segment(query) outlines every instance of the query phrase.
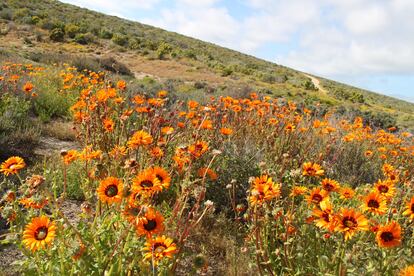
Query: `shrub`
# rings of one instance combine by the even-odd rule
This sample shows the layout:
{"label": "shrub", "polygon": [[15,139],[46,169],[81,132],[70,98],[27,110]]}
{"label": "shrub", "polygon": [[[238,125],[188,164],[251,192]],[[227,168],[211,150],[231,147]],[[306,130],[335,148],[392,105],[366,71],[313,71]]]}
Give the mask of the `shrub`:
{"label": "shrub", "polygon": [[0,17],[1,19],[10,20],[12,19],[12,11],[9,9],[4,9],[0,11]]}
{"label": "shrub", "polygon": [[112,57],[106,57],[108,58],[103,58],[98,61],[103,69],[108,71],[123,75],[133,76],[133,74],[131,70],[125,65],[124,64],[119,62]]}
{"label": "shrub", "polygon": [[231,76],[229,75],[233,74],[233,70],[229,67],[224,67],[221,71],[221,76],[225,77],[227,76]]}
{"label": "shrub", "polygon": [[70,38],[75,38],[76,40],[76,35],[79,34],[80,29],[79,26],[78,26],[74,24],[69,24],[65,26],[65,31],[66,35]]}
{"label": "shrub", "polygon": [[85,45],[90,43],[93,42],[93,35],[90,33],[86,33],[88,34],[77,34],[74,39],[75,42],[80,44]]}
{"label": "shrub", "polygon": [[112,42],[118,45],[122,46],[126,46],[128,42],[128,38],[127,36],[122,34],[117,33],[115,34],[114,34],[112,38]]}
{"label": "shrub", "polygon": [[51,30],[49,37],[52,41],[58,42],[62,42],[64,39],[64,35],[65,35],[64,31],[60,28],[55,28]]}
{"label": "shrub", "polygon": [[303,85],[303,86],[306,90],[317,91],[318,91],[318,89],[310,79],[307,79]]}
{"label": "shrub", "polygon": [[163,42],[158,46],[157,52],[156,50],[157,58],[160,59],[164,59],[166,55],[170,54],[172,50],[172,46],[167,43]]}
{"label": "shrub", "polygon": [[105,39],[111,39],[113,37],[113,33],[110,31],[106,29],[101,29],[100,34],[99,32],[99,37]]}
{"label": "shrub", "polygon": [[128,45],[130,49],[135,50],[136,50],[141,48],[141,43],[142,41],[140,39],[136,38],[132,38],[131,40],[130,38]]}

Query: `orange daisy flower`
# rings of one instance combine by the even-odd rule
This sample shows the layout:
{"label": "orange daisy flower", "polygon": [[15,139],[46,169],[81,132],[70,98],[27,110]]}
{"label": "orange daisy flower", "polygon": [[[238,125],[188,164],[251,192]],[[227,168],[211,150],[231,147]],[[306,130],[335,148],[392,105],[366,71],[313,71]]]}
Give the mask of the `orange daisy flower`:
{"label": "orange daisy flower", "polygon": [[23,233],[23,244],[33,252],[39,250],[37,249],[42,249],[51,244],[54,239],[56,235],[56,227],[54,223],[50,221],[48,217],[43,216],[33,218],[31,222],[27,224]]}
{"label": "orange daisy flower", "polygon": [[106,132],[112,132],[114,129],[114,125],[115,125],[112,119],[110,118],[105,118],[103,121],[103,125]]}
{"label": "orange daisy flower", "polygon": [[340,186],[338,182],[334,180],[327,178],[326,178],[322,180],[321,184],[324,190],[326,190],[328,192],[334,192],[339,190]]}
{"label": "orange daisy flower", "polygon": [[303,164],[303,175],[306,176],[320,176],[324,175],[324,171],[320,165],[315,163],[309,162],[307,162]]}
{"label": "orange daisy flower", "polygon": [[351,238],[359,231],[365,231],[369,230],[368,221],[363,214],[353,209],[347,209],[343,208],[337,216],[337,224],[335,229],[336,231],[344,233],[345,241]]}
{"label": "orange daisy flower", "polygon": [[389,199],[395,196],[396,190],[394,183],[388,180],[383,181],[381,180],[380,180],[375,184],[374,189],[376,190],[382,195],[388,199]]}
{"label": "orange daisy flower", "polygon": [[151,171],[149,172],[155,175],[155,176],[159,181],[161,185],[164,189],[166,189],[170,186],[171,178],[168,172],[164,169],[160,167],[155,167],[148,169]]}
{"label": "orange daisy flower", "polygon": [[414,265],[411,265],[403,269],[399,272],[398,276],[413,276],[414,274]]}
{"label": "orange daisy flower", "polygon": [[230,128],[221,128],[220,131],[221,134],[226,135],[231,135],[233,132],[234,131]]}
{"label": "orange daisy flower", "polygon": [[161,214],[161,213],[151,208],[148,208],[143,216],[139,218],[138,219],[136,227],[137,233],[140,236],[145,235],[148,237],[150,237],[155,234],[161,233],[164,229],[164,218]]}
{"label": "orange daisy flower", "polygon": [[355,192],[352,188],[348,187],[344,187],[340,189],[340,198],[343,199],[349,199],[353,198],[354,194],[355,196]]}
{"label": "orange daisy flower", "polygon": [[314,222],[317,227],[326,229],[327,230],[331,232],[333,231],[335,227],[335,223],[334,222],[335,218],[333,212],[333,206],[329,200],[324,200],[319,204],[320,208],[315,208],[313,211],[313,215],[315,218]]}
{"label": "orange daisy flower", "polygon": [[307,191],[308,189],[304,186],[294,186],[291,191],[290,196],[296,197],[294,196],[304,195]]}
{"label": "orange daisy flower", "polygon": [[275,184],[272,180],[272,178],[267,176],[268,175],[263,175],[259,177],[256,177],[253,183],[251,190],[251,195],[249,198],[249,200],[252,205],[256,205],[256,204],[260,205],[264,203],[265,201],[269,201],[280,196],[281,192],[281,184]]}
{"label": "orange daisy flower", "polygon": [[318,187],[316,187],[310,191],[310,193],[306,198],[307,202],[310,204],[317,204],[317,205],[328,197],[329,195],[327,191],[322,189]]}
{"label": "orange daisy flower", "polygon": [[108,177],[100,181],[99,187],[97,188],[97,192],[100,200],[109,204],[118,203],[122,202],[123,190],[123,185],[122,181],[115,177]]}
{"label": "orange daisy flower", "polygon": [[406,208],[404,212],[403,211],[403,215],[407,216],[412,220],[414,220],[414,195],[409,202],[407,202]]}
{"label": "orange daisy flower", "polygon": [[381,215],[385,214],[387,210],[387,205],[386,198],[377,192],[373,191],[364,197],[363,202],[361,209],[365,212],[367,211],[374,214]]}
{"label": "orange daisy flower", "polygon": [[26,93],[30,93],[33,89],[34,87],[32,83],[30,82],[26,82],[28,83],[25,83],[23,87],[23,91]]}
{"label": "orange daisy flower", "polygon": [[148,145],[152,143],[153,141],[153,139],[151,135],[145,131],[141,130],[136,132],[135,132],[128,142],[127,143],[128,147],[133,149],[137,149],[139,146]]}
{"label": "orange daisy flower", "polygon": [[0,172],[7,176],[12,174],[17,174],[19,170],[23,169],[26,165],[24,161],[21,157],[14,156],[9,158],[1,164],[0,168]]}
{"label": "orange daisy flower", "polygon": [[188,151],[191,153],[193,157],[197,158],[203,155],[208,149],[208,145],[206,142],[202,141],[197,141],[197,142],[193,144],[188,147]]}
{"label": "orange daisy flower", "polygon": [[144,252],[146,252],[144,255],[144,259],[147,260],[153,261],[154,265],[155,265],[164,258],[172,258],[174,254],[176,254],[178,251],[175,243],[173,243],[173,240],[164,236],[158,236],[160,237],[152,238],[145,243]]}
{"label": "orange daisy flower", "polygon": [[79,154],[76,150],[69,150],[69,151],[61,153],[63,160],[66,165],[68,165],[74,161],[78,158]]}
{"label": "orange daisy flower", "polygon": [[131,189],[133,192],[137,192],[139,194],[143,196],[151,196],[156,193],[162,191],[163,187],[160,181],[156,175],[154,174],[152,170],[145,170],[139,174],[133,179],[133,183]]}
{"label": "orange daisy flower", "polygon": [[400,245],[401,241],[401,228],[400,226],[397,222],[393,221],[388,224],[383,226],[380,226],[376,234],[376,239],[379,246],[388,248],[393,247]]}

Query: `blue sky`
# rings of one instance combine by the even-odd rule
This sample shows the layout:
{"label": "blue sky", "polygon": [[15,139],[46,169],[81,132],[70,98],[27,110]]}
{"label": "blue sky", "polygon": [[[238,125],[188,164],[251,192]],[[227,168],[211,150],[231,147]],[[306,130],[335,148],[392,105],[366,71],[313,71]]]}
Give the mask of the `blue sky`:
{"label": "blue sky", "polygon": [[414,0],[408,0],[191,0],[125,0],[121,1],[105,0],[62,0],[65,2],[170,30],[217,44],[316,75],[336,80],[377,92],[409,100],[414,102],[414,37],[414,25],[412,18],[414,11]]}

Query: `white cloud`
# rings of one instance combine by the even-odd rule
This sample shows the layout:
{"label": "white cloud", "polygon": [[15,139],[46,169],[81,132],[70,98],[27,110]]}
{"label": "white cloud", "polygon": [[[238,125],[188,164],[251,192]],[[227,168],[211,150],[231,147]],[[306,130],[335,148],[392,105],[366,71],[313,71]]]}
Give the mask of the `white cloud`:
{"label": "white cloud", "polygon": [[128,11],[135,10],[144,10],[151,9],[161,1],[159,0],[124,0],[120,2],[111,0],[61,0],[61,1],[82,7],[94,10],[98,9],[103,12],[107,14],[120,16],[121,15]]}
{"label": "white cloud", "polygon": [[[153,25],[207,41],[230,47],[234,46],[240,34],[240,25],[238,21],[229,14],[228,10],[224,7],[215,7],[214,5],[218,1],[208,0],[202,0],[197,4],[187,5],[186,2],[190,0],[179,0],[175,9],[163,9],[159,18],[155,19],[151,18],[142,19],[143,23]],[[199,5],[203,6],[201,9]]]}
{"label": "white cloud", "polygon": [[243,16],[234,11],[228,0],[177,0],[172,3],[159,0],[127,0],[119,3],[109,0],[64,0],[72,3],[93,8],[99,7],[106,12],[112,14],[121,14],[127,10],[142,9],[146,8],[159,13],[159,16],[148,18],[137,18],[138,21],[164,28],[255,55],[264,53],[257,52],[264,45],[275,45],[275,49],[281,45],[294,45],[287,52],[270,54],[266,52],[268,56],[277,56],[276,62],[301,70],[328,77],[382,74],[414,74],[414,26],[412,18],[414,11],[414,0],[235,0],[230,3],[247,9]]}

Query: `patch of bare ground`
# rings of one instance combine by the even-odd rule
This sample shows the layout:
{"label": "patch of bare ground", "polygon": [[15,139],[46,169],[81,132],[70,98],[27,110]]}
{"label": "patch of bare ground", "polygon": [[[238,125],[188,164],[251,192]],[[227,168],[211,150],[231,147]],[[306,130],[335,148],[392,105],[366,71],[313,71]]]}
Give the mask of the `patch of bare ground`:
{"label": "patch of bare ground", "polygon": [[80,149],[80,148],[77,142],[69,141],[65,141],[58,139],[54,137],[41,137],[39,143],[39,144],[34,151],[35,155],[44,156],[50,156],[59,153],[63,150],[76,149]]}

